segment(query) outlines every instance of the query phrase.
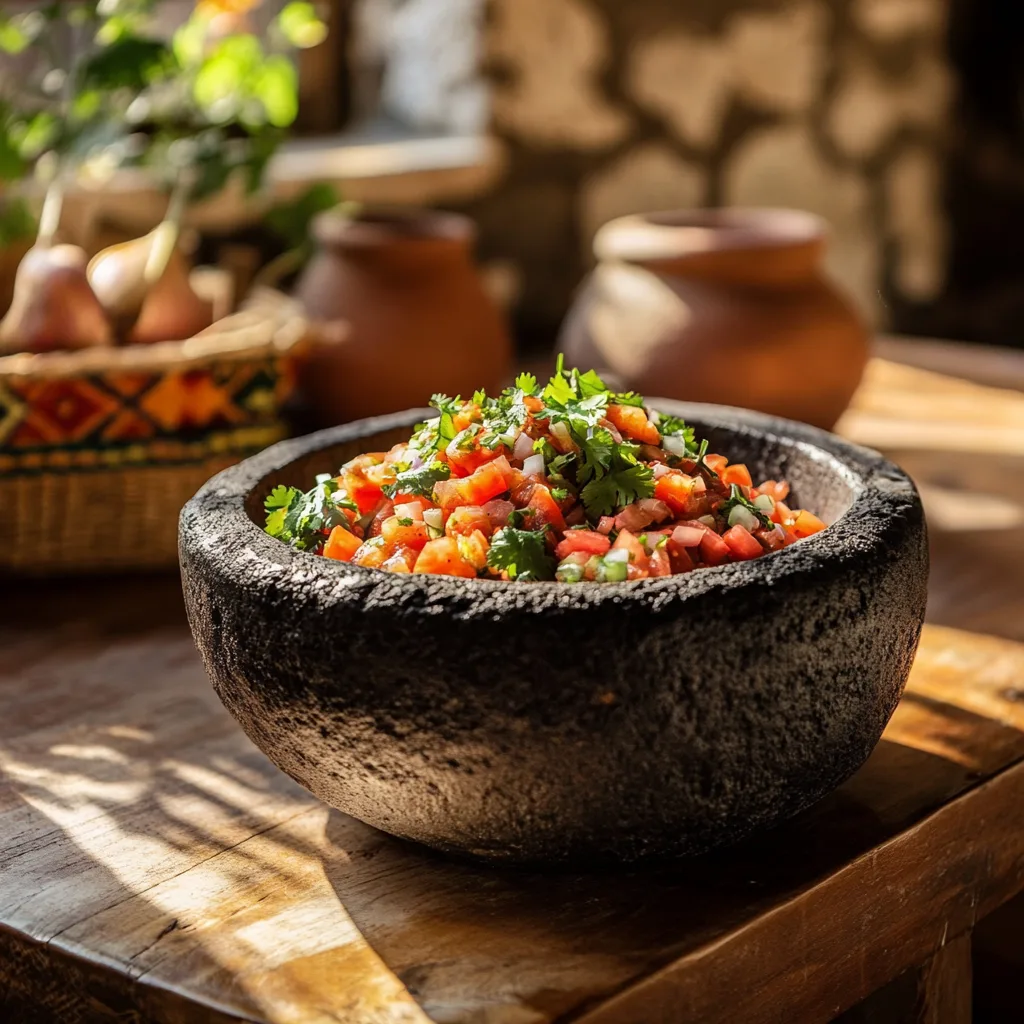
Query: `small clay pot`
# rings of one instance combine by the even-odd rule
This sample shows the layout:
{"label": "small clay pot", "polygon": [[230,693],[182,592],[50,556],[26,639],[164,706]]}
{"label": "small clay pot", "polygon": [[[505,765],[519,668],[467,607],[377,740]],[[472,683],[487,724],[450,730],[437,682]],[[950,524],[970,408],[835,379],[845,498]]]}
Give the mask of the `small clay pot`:
{"label": "small clay pot", "polygon": [[298,282],[296,293],[311,319],[336,325],[337,342],[314,348],[300,376],[301,387],[319,424],[326,425],[421,405],[425,395],[437,392],[467,395],[481,387],[493,394],[508,382],[511,342],[501,314],[487,294],[470,256],[476,230],[468,218],[450,213],[421,210],[364,210],[350,217],[341,209],[321,213],[312,227],[319,248]]}
{"label": "small clay pot", "polygon": [[673,398],[745,407],[830,429],[848,404],[860,380],[868,355],[868,334],[854,306],[829,282],[823,272],[826,226],[818,217],[797,210],[726,209],[657,213],[619,218],[602,227],[593,244],[599,264],[583,286],[563,327],[559,345],[570,365],[599,368],[626,387]]}

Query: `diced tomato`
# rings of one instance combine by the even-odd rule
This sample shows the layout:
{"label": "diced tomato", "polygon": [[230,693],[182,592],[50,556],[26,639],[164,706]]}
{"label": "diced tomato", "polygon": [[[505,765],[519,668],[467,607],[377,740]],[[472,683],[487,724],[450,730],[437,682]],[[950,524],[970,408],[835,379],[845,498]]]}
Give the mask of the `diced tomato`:
{"label": "diced tomato", "polygon": [[494,460],[498,452],[475,443],[465,448],[458,448],[453,440],[446,449],[447,459],[453,470],[459,476],[468,476],[481,466]]}
{"label": "diced tomato", "polygon": [[772,480],[766,480],[758,485],[757,490],[759,494],[764,494],[772,497],[774,501],[778,502],[783,501],[788,497],[790,490],[789,483]]}
{"label": "diced tomato", "polygon": [[462,499],[462,503],[480,506],[508,490],[508,486],[500,470],[492,464],[488,463],[480,467],[470,476],[458,482],[458,493]]}
{"label": "diced tomato", "polygon": [[367,530],[367,536],[372,537],[379,536],[382,531],[382,525],[385,520],[393,515],[393,503],[387,499],[382,499]]}
{"label": "diced tomato", "polygon": [[456,431],[462,431],[481,418],[481,411],[479,406],[475,404],[467,404],[457,413],[453,417],[453,424]]}
{"label": "diced tomato", "polygon": [[523,402],[524,405],[530,413],[540,412],[544,405],[543,401],[539,398],[532,396],[525,396]]}
{"label": "diced tomato", "polygon": [[643,443],[658,445],[661,440],[661,436],[657,429],[649,420],[646,413],[642,407],[637,406],[613,405],[608,406],[606,417],[622,435]]}
{"label": "diced tomato", "polygon": [[672,574],[672,568],[670,556],[667,545],[663,545],[660,547],[656,547],[649,559],[649,563],[648,572],[651,577],[657,577],[668,576]]}
{"label": "diced tomato", "polygon": [[389,556],[390,553],[385,544],[374,538],[365,542],[357,549],[352,558],[352,562],[368,567],[379,568]]}
{"label": "diced tomato", "polygon": [[475,568],[462,558],[456,539],[447,536],[428,541],[421,551],[416,561],[414,573],[443,574],[467,578],[476,578],[477,572]]}
{"label": "diced tomato", "polygon": [[748,470],[745,464],[732,464],[724,468],[720,475],[723,482],[728,485],[734,484],[748,487],[752,486],[752,479]]}
{"label": "diced tomato", "polygon": [[482,507],[490,522],[494,529],[507,525],[508,519],[511,514],[515,509],[514,503],[503,499],[495,499],[488,502]]}
{"label": "diced tomato", "polygon": [[694,492],[694,478],[677,471],[673,471],[662,476],[655,483],[654,494],[656,498],[666,503],[675,515],[686,515],[691,505]]}
{"label": "diced tomato", "polygon": [[488,539],[481,530],[477,529],[466,536],[460,536],[456,538],[461,557],[475,569],[479,572],[486,568],[489,545]]}
{"label": "diced tomato", "polygon": [[817,533],[825,529],[826,525],[823,521],[812,513],[805,510],[800,510],[797,514],[791,528],[793,533],[799,538],[807,537]]}
{"label": "diced tomato", "polygon": [[691,554],[687,549],[673,545],[670,540],[668,547],[671,569],[674,574],[679,574],[691,571],[695,568],[695,564],[694,559]]}
{"label": "diced tomato", "polygon": [[348,563],[363,542],[348,530],[340,526],[335,526],[332,531],[323,548],[323,556]]}
{"label": "diced tomato", "polygon": [[493,466],[501,472],[504,478],[509,491],[513,491],[523,483],[524,477],[521,471],[511,466],[507,458],[504,454],[500,454],[493,461]]}
{"label": "diced tomato", "polygon": [[455,509],[449,517],[444,530],[448,536],[468,536],[475,531],[482,532],[485,538],[491,535],[493,526],[490,518],[481,506],[462,506]]}
{"label": "diced tomato", "polygon": [[754,531],[754,535],[765,548],[770,551],[778,550],[785,546],[785,535],[781,527],[773,526],[772,530],[763,528]]}
{"label": "diced tomato", "polygon": [[711,530],[707,530],[702,538],[700,546],[700,552],[702,560],[709,565],[714,566],[720,565],[729,560],[731,553],[729,546],[722,537]]}
{"label": "diced tomato", "polygon": [[754,559],[764,554],[764,549],[755,537],[742,525],[737,525],[732,527],[722,535],[722,539],[728,547],[733,558],[738,561]]}
{"label": "diced tomato", "polygon": [[728,464],[728,459],[722,455],[714,454],[707,454],[704,459],[704,464],[714,472],[720,476]]}
{"label": "diced tomato", "polygon": [[565,521],[559,506],[552,496],[549,488],[542,484],[534,484],[526,507],[529,529],[539,529],[545,525],[549,525],[560,532],[565,529]]}
{"label": "diced tomato", "polygon": [[[565,516],[566,527],[585,525],[586,521],[585,507],[581,504],[576,504]],[[560,503],[560,507],[564,509],[568,505],[572,505],[572,498],[569,501]]]}
{"label": "diced tomato", "polygon": [[611,548],[611,542],[607,536],[597,532],[588,530],[568,530],[559,544],[555,547],[555,555],[561,561],[574,552],[583,552],[589,554],[604,554]]}
{"label": "diced tomato", "polygon": [[383,498],[383,494],[380,487],[367,482],[362,476],[347,472],[341,476],[342,485],[350,498],[357,506],[361,515],[365,515],[375,509]]}
{"label": "diced tomato", "polygon": [[643,546],[635,536],[627,530],[621,530],[611,548],[616,549],[625,549],[630,553],[630,563],[646,570],[648,562],[648,556]]}
{"label": "diced tomato", "polygon": [[386,485],[394,483],[397,475],[393,466],[382,462],[381,464],[370,466],[365,469],[362,475],[366,483],[381,490]]}
{"label": "diced tomato", "polygon": [[383,521],[381,533],[386,545],[392,550],[398,547],[407,547],[417,550],[421,549],[429,539],[428,526],[422,521],[404,521],[396,516],[391,516]]}
{"label": "diced tomato", "polygon": [[405,573],[407,574],[411,572],[408,562],[401,552],[397,552],[385,560],[381,565],[381,569],[396,573]]}
{"label": "diced tomato", "polygon": [[433,495],[441,509],[451,510],[462,502],[460,488],[460,481],[450,479],[437,482],[433,489]]}

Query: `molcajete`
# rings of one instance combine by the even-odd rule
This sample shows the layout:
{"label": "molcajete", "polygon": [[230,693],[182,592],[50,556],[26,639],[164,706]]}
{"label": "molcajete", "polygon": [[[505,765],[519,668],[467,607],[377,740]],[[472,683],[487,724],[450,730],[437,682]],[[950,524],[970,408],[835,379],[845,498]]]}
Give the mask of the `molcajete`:
{"label": "molcajete", "polygon": [[865,761],[897,704],[913,659],[925,607],[927,551],[923,510],[910,478],[880,456],[809,427],[750,412],[653,399],[652,407],[687,418],[714,447],[746,462],[755,476],[789,479],[797,500],[831,523],[823,533],[766,557],[683,575],[617,584],[509,583],[386,573],[297,551],[262,532],[263,501],[274,484],[301,485],[363,451],[385,449],[406,436],[423,409],[361,422],[279,444],[215,477],[185,506],[180,519],[180,553],[189,621],[218,695],[255,743],[280,767],[323,800],[383,830],[445,850],[497,861],[558,864],[621,864],[697,853],[794,814],[840,784]]}
{"label": "molcajete", "polygon": [[728,209],[658,213],[619,218],[602,227],[593,244],[599,264],[582,288],[565,323],[559,344],[570,365],[599,370],[641,393],[660,393],[672,398],[742,406],[831,429],[848,404],[860,380],[868,355],[868,337],[854,306],[824,277],[825,224],[812,214],[788,210]]}

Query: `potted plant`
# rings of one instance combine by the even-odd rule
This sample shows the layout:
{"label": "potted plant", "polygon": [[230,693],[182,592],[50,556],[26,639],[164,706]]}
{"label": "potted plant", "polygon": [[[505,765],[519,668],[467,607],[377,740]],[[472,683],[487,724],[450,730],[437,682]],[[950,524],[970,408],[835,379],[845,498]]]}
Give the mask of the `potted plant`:
{"label": "potted plant", "polygon": [[[0,567],[41,571],[167,565],[176,561],[176,516],[182,503],[210,473],[284,435],[281,405],[292,389],[294,348],[304,332],[295,305],[280,296],[211,325],[211,307],[194,289],[181,229],[186,209],[240,175],[252,193],[262,187],[267,163],[297,112],[297,80],[287,51],[319,42],[325,29],[309,2],[290,3],[272,20],[264,38],[254,32],[243,4],[203,0],[171,39],[158,38],[150,29],[153,0],[89,0],[0,15],[0,47],[26,67],[17,90],[6,89],[0,109],[0,172],[8,182],[0,199],[16,212],[35,186],[43,195],[35,240],[19,263],[10,306],[0,328],[0,393],[0,500],[8,507],[32,509],[31,515],[8,517],[0,530]],[[62,238],[64,197],[70,187],[116,188],[119,169],[140,167],[168,197],[165,218],[153,230],[90,255]]]}

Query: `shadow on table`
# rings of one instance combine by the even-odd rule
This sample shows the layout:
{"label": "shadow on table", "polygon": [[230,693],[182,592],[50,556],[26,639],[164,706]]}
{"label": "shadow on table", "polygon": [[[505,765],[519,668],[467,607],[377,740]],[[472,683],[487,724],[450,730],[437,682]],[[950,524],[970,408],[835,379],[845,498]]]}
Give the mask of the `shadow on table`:
{"label": "shadow on table", "polygon": [[[453,860],[365,829],[354,849],[352,819],[333,811],[326,830],[336,855],[325,862],[326,874],[346,910],[370,944],[426,1010],[445,1020],[457,1013],[483,1012],[490,1003],[515,1003],[554,1017],[566,1014],[699,947],[803,890],[910,826],[972,784],[977,776],[960,758],[952,759],[884,739],[862,770],[832,795],[783,825],[729,848],[671,867],[643,872],[583,874],[512,871]],[[971,714],[952,708],[954,719]]]}

